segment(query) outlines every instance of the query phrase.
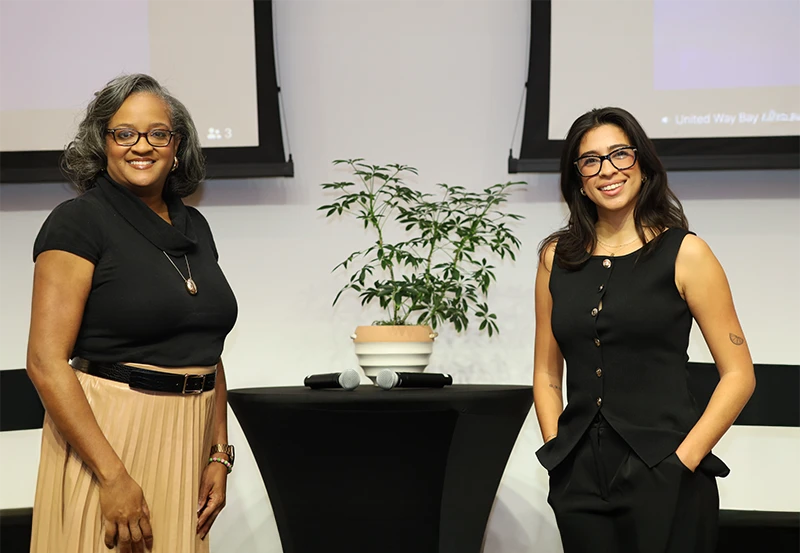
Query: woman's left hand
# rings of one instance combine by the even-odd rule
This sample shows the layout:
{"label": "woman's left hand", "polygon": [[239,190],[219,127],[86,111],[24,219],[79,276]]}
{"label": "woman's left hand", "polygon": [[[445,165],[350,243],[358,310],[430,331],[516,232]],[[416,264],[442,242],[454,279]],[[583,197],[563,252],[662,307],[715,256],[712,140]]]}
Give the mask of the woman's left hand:
{"label": "woman's left hand", "polygon": [[214,522],[226,503],[227,468],[222,463],[216,462],[210,462],[203,471],[200,487],[198,506],[198,517],[197,532],[200,536],[202,540],[205,538]]}

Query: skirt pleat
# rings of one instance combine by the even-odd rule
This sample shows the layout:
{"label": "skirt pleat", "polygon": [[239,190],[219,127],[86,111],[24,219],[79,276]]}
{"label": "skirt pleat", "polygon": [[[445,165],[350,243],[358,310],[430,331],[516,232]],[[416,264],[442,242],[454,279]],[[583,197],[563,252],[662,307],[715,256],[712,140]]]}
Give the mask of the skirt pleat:
{"label": "skirt pleat", "polygon": [[[76,375],[85,393],[99,426],[131,476],[141,487],[151,513],[150,520],[154,539],[152,553],[208,553],[209,539],[201,540],[196,534],[198,497],[201,477],[211,445],[214,419],[214,390],[193,396],[132,390],[127,385],[76,371]],[[34,502],[31,553],[109,553],[104,543],[104,528],[100,508],[98,483],[92,472],[63,438],[47,413],[43,427],[41,458]]]}

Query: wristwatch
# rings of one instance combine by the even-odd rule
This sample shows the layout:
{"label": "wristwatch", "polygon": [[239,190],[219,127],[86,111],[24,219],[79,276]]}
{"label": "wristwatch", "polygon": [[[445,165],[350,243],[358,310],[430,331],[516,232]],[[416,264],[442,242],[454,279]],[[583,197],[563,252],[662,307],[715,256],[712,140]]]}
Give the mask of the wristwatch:
{"label": "wristwatch", "polygon": [[223,453],[229,457],[229,461],[232,467],[234,463],[235,455],[234,446],[229,444],[216,444],[211,447],[210,455],[217,453]]}

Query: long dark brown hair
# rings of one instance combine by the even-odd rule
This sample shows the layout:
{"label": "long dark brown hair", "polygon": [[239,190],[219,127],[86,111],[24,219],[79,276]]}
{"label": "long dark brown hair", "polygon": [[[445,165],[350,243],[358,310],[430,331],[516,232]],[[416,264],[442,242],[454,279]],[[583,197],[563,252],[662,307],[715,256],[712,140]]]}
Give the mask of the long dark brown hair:
{"label": "long dark brown hair", "polygon": [[544,239],[539,247],[540,256],[549,245],[558,240],[555,261],[562,267],[573,270],[578,268],[589,259],[597,244],[595,225],[598,219],[597,208],[589,198],[579,193],[582,186],[581,178],[574,164],[582,139],[587,132],[600,126],[608,124],[618,126],[627,136],[631,145],[637,149],[638,159],[644,181],[637,198],[633,216],[637,235],[645,245],[639,255],[647,255],[655,245],[656,240],[647,241],[644,230],[649,229],[658,234],[669,228],[689,229],[689,225],[680,202],[668,185],[667,175],[652,143],[637,120],[626,110],[614,106],[592,110],[580,116],[572,125],[567,135],[560,162],[560,184],[563,197],[569,207],[570,215],[567,225]]}

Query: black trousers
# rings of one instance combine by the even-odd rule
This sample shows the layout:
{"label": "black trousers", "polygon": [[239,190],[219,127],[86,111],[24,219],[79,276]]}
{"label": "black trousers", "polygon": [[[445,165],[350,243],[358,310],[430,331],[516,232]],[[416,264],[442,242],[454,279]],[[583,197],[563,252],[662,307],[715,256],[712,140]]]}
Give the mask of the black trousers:
{"label": "black trousers", "polygon": [[652,468],[644,463],[602,417],[598,416],[571,454],[550,472],[550,488],[548,502],[554,510],[565,553],[713,553],[716,549],[719,509],[719,497],[715,478],[697,471],[693,473],[685,467],[674,453]]}

